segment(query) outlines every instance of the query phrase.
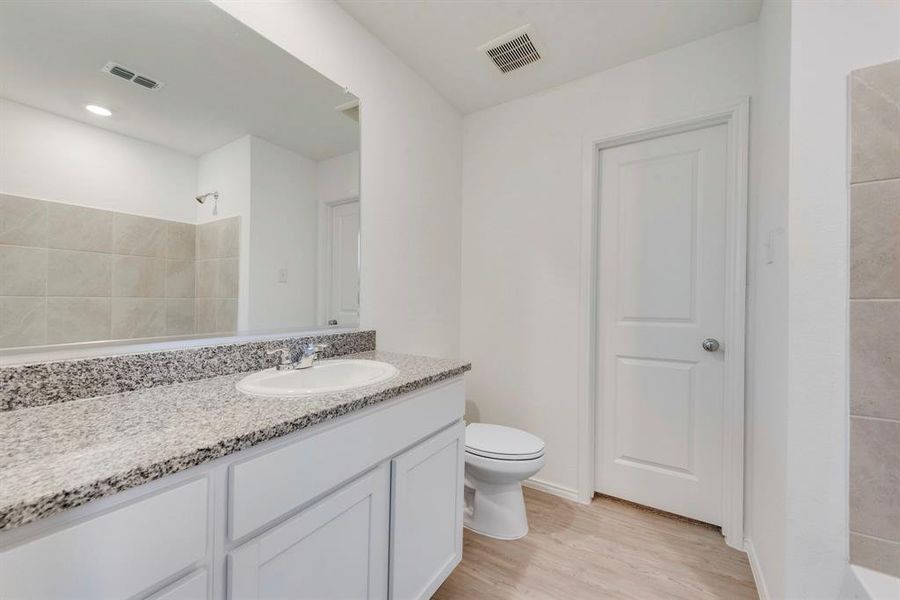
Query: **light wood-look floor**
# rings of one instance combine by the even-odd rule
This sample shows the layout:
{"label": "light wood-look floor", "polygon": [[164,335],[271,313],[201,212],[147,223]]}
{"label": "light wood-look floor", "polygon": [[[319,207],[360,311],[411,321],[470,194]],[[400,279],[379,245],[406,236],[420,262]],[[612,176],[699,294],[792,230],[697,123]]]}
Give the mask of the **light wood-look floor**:
{"label": "light wood-look floor", "polygon": [[433,600],[467,600],[552,599],[569,600],[615,598],[639,600],[718,598],[732,600],[758,598],[746,554],[727,547],[718,529],[646,510],[618,500],[597,496],[589,507],[532,490],[526,489],[525,494],[531,532],[520,541],[497,541],[465,530],[463,560],[434,596]]}

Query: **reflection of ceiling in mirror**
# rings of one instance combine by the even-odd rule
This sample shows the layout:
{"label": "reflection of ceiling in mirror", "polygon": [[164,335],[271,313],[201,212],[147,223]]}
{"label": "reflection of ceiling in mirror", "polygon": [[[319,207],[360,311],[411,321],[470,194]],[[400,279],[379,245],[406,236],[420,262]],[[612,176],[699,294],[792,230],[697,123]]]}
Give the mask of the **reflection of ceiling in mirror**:
{"label": "reflection of ceiling in mirror", "polygon": [[[15,0],[0,3],[0,70],[3,74],[2,95],[8,99],[198,156],[250,133],[317,161],[358,149],[358,123],[335,108],[355,99],[340,87],[208,2],[35,2]],[[165,84],[153,91],[102,71],[112,61]],[[85,104],[103,105],[113,111],[112,117],[99,117],[85,111]]]}

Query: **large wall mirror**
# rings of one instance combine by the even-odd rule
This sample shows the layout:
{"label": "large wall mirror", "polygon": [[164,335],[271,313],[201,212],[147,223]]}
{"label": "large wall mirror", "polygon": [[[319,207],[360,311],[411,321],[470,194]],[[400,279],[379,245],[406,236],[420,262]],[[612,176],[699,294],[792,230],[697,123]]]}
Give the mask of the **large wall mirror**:
{"label": "large wall mirror", "polygon": [[0,9],[0,350],[112,340],[140,340],[296,330],[359,324],[359,100],[209,2],[138,2],[5,1]]}

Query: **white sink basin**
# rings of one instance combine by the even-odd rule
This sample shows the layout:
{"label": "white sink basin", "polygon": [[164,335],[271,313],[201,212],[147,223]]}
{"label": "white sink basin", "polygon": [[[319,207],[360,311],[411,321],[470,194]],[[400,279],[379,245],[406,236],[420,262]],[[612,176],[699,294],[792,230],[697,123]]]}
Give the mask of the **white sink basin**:
{"label": "white sink basin", "polygon": [[293,396],[302,396],[343,391],[383,382],[395,376],[399,372],[393,365],[378,361],[355,359],[338,359],[318,362],[311,368],[281,371],[271,368],[248,375],[239,381],[236,386],[239,391],[251,395],[280,397]]}

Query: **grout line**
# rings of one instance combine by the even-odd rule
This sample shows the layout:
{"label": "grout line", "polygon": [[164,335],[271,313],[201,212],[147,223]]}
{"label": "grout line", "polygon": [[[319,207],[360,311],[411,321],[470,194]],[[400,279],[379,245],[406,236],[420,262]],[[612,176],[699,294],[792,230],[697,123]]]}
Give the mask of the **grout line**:
{"label": "grout line", "polygon": [[900,540],[895,540],[888,538],[881,537],[856,531],[850,529],[849,532],[854,535],[874,540],[886,542],[897,545],[900,545]]}
{"label": "grout line", "polygon": [[862,185],[880,183],[896,181],[900,180],[900,176],[895,177],[891,177],[876,179],[855,182],[851,181],[850,186]]}
{"label": "grout line", "polygon": [[851,297],[850,300],[852,302],[900,302],[900,298],[857,298]]}
{"label": "grout line", "polygon": [[851,413],[850,416],[852,418],[883,422],[891,423],[900,424],[900,420],[891,418],[881,417],[876,417],[872,416],[855,414]]}

